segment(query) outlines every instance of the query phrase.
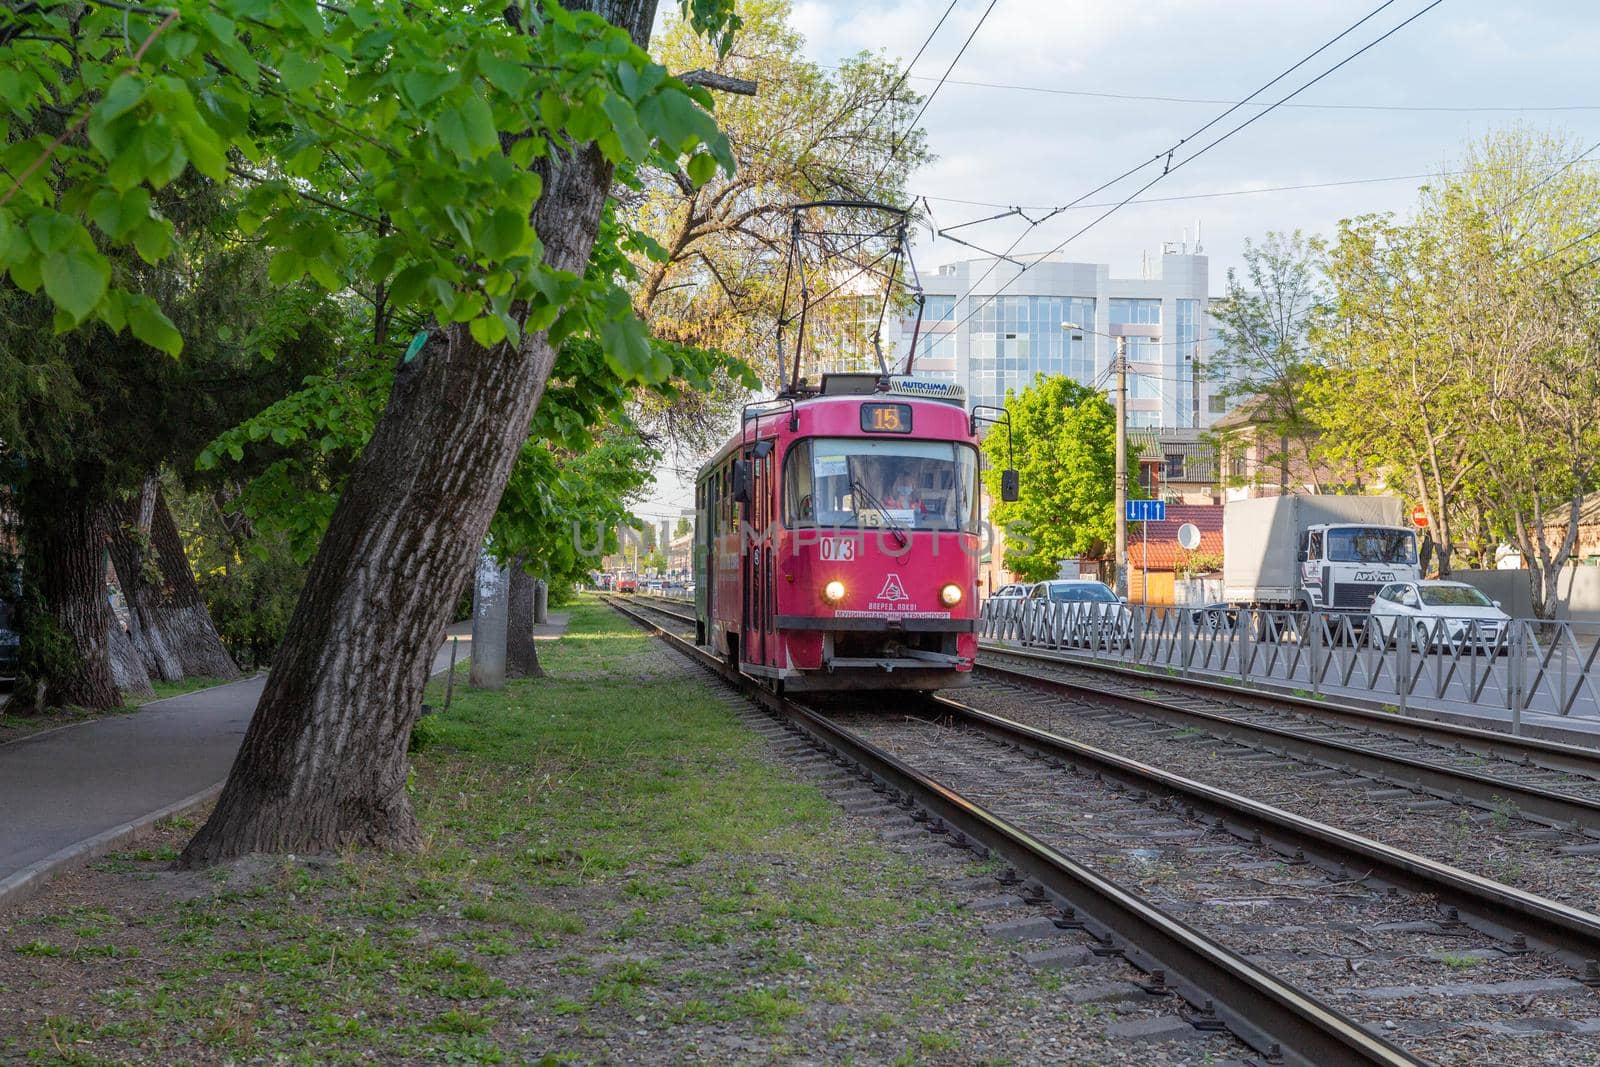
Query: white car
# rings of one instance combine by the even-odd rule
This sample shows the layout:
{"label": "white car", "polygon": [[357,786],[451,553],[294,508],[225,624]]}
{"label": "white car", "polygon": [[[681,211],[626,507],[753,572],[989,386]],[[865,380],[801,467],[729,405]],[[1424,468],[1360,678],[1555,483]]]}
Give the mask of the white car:
{"label": "white car", "polygon": [[1130,608],[1104,582],[1082,579],[1057,579],[1036,583],[1029,592],[1024,613],[1031,628],[1043,628],[1044,635],[1073,645],[1092,646],[1129,643],[1132,635],[1133,614]]}
{"label": "white car", "polygon": [[1491,600],[1475,587],[1461,582],[1425,580],[1390,583],[1379,590],[1370,611],[1376,637],[1385,644],[1394,644],[1402,637],[1409,636],[1411,648],[1427,651],[1440,644],[1457,647],[1473,645],[1486,649],[1495,647],[1510,619],[1497,602]]}

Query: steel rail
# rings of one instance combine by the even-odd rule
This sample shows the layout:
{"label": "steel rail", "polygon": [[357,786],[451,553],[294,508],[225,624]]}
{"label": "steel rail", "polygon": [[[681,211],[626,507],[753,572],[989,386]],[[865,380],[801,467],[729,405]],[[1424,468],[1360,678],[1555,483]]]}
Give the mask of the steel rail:
{"label": "steel rail", "polygon": [[901,806],[917,809],[913,817],[939,820],[1030,878],[1063,908],[1062,929],[1081,926],[1113,943],[1121,939],[1120,954],[1146,971],[1163,970],[1167,984],[1203,1013],[1208,1009],[1242,1040],[1264,1053],[1281,1055],[1284,1062],[1329,1067],[1336,1065],[1415,1065],[1423,1062],[1321,1001],[1255,965],[1158,908],[1049,846],[811,709],[787,699],[739,673],[706,650],[674,634],[628,606],[608,600],[620,612],[647,627],[679,651],[743,689],[746,694],[839,759],[855,763],[879,791],[895,794]]}
{"label": "steel rail", "polygon": [[[1318,855],[1334,867],[1368,871],[1370,877],[1418,894],[1429,894],[1473,919],[1473,925],[1500,938],[1517,933],[1573,964],[1600,959],[1600,916],[1530,893],[1184,776],[936,695],[931,702],[939,711],[993,739],[1030,749],[1040,755],[1082,765],[1137,789],[1171,794],[1210,817],[1257,832],[1280,853]],[[1248,839],[1254,833],[1235,830]]]}
{"label": "steel rail", "polygon": [[[1085,684],[1047,677],[981,659],[974,668],[1060,692],[1073,692],[1098,701],[1120,703],[1139,713],[1174,722],[1201,720],[1225,736],[1265,739],[1314,758],[1334,760],[1341,766],[1353,766],[1403,785],[1419,785],[1451,800],[1457,792],[1481,806],[1492,807],[1499,800],[1514,800],[1522,813],[1542,820],[1600,830],[1600,803],[1464,769],[1450,768],[1401,755],[1381,753],[1334,739],[1318,738],[1288,728],[1247,722],[1214,710],[1185,708],[1153,697],[1109,691]],[[1514,738],[1492,731],[1452,724],[1406,719],[1350,706],[1253,691],[1238,686],[1194,679],[1168,678],[1112,666],[1067,660],[1028,651],[982,647],[979,651],[1016,657],[1054,666],[1102,671],[1150,689],[1164,688],[1263,711],[1301,714],[1330,724],[1371,731],[1443,748],[1458,744],[1464,752],[1520,763],[1536,768],[1600,779],[1600,751],[1540,739]],[[1404,767],[1410,778],[1400,778],[1380,770],[1385,765]]]}
{"label": "steel rail", "polygon": [[[1048,678],[993,663],[979,662],[975,669],[1055,692],[1073,694],[1102,703],[1118,705],[1140,715],[1181,726],[1203,725],[1208,732],[1232,740],[1267,748],[1358,773],[1399,786],[1419,789],[1441,798],[1470,803],[1484,810],[1501,811],[1507,802],[1515,805],[1519,815],[1554,826],[1575,827],[1600,834],[1600,801],[1463,768],[1457,768],[1398,753],[1388,753],[1345,740],[1314,736],[1291,728],[1242,720],[1218,710],[1186,708],[1156,698],[1108,691],[1078,683]],[[1568,754],[1575,763],[1582,756],[1590,774],[1600,778],[1600,754],[1577,751]],[[693,624],[694,618],[649,602],[640,602],[650,610]],[[1379,717],[1379,728],[1389,725]],[[1552,745],[1562,750],[1573,746]]]}

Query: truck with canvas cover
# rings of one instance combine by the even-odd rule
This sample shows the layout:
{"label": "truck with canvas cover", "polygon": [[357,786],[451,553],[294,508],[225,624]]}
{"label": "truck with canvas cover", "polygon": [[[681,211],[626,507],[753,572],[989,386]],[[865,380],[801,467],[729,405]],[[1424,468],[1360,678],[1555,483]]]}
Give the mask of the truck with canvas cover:
{"label": "truck with canvas cover", "polygon": [[1224,598],[1231,606],[1365,614],[1379,589],[1388,583],[1420,578],[1415,532],[1402,524],[1403,502],[1393,497],[1318,495],[1288,495],[1228,502],[1224,514]]}

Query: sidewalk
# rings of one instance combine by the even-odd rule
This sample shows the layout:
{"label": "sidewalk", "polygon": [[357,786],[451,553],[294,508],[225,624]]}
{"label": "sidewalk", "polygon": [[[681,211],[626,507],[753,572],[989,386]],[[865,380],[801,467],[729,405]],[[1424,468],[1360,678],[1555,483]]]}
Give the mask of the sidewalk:
{"label": "sidewalk", "polygon": [[[103,854],[138,836],[155,823],[214,798],[225,779],[265,683],[265,673],[232,683],[152,702],[133,713],[71,725],[0,745],[0,906],[36,889],[62,867]],[[470,655],[470,624],[452,624],[446,636],[459,636],[458,663]],[[434,657],[434,674],[449,668],[451,645],[448,639]],[[558,636],[560,631],[543,626],[541,636]]]}

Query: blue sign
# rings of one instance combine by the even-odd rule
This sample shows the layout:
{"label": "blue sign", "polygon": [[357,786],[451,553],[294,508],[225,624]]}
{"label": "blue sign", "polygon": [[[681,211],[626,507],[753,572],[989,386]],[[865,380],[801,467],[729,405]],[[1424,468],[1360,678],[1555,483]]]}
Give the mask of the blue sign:
{"label": "blue sign", "polygon": [[1125,504],[1126,520],[1130,522],[1160,522],[1166,520],[1166,503],[1161,500],[1127,500]]}

